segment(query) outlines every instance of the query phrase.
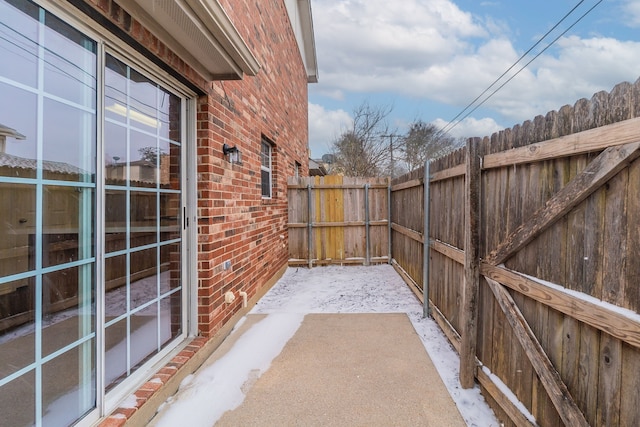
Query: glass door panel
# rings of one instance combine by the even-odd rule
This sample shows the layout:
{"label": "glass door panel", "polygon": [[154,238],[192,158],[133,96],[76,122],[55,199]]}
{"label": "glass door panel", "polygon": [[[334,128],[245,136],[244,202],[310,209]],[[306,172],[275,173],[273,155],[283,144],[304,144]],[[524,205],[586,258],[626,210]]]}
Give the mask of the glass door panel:
{"label": "glass door panel", "polygon": [[182,332],[182,284],[181,280],[182,212],[181,152],[183,100],[113,56],[107,55],[105,90],[105,153],[106,215],[105,246],[107,254],[105,273],[107,277],[106,311],[107,365],[106,382],[109,387],[113,387],[130,375],[142,364],[157,353]]}
{"label": "glass door panel", "polygon": [[[94,348],[93,340],[72,348],[59,355],[43,365],[42,371],[43,383],[42,393],[43,409],[42,426],[61,426],[72,425],[86,413],[94,407],[96,398],[94,357],[87,358],[87,352]],[[77,367],[85,364],[88,358],[89,365],[86,370],[78,370]]]}
{"label": "glass door panel", "polygon": [[[0,0],[0,101],[0,124],[0,425],[71,425],[96,408],[104,393],[120,383],[182,334],[184,313],[182,279],[183,240],[183,153],[185,101],[145,74],[106,52],[106,48],[69,24],[74,19],[60,19],[29,0]],[[104,371],[97,362],[97,342],[105,343]],[[97,195],[103,195],[104,212],[96,212]],[[96,254],[104,252],[104,265],[97,269]],[[96,316],[97,302],[106,306],[102,316]],[[104,74],[97,69],[98,64],[105,64]],[[104,390],[95,388],[103,382]]]}
{"label": "glass door panel", "polygon": [[71,424],[96,405],[95,226],[96,163],[97,43],[69,25],[28,0],[0,0],[0,92],[0,114],[0,229],[0,397],[1,422],[10,425],[46,425]]}
{"label": "glass door panel", "polygon": [[0,55],[3,59],[0,63],[0,75],[10,80],[32,87],[36,87],[38,63],[38,36],[39,30],[38,21],[40,10],[35,4],[28,2],[10,2],[0,1],[0,15],[3,19],[0,28]]}
{"label": "glass door panel", "polygon": [[43,145],[43,161],[42,166],[44,179],[70,181],[91,182],[95,181],[95,154],[96,136],[95,111],[49,99],[44,99]]}

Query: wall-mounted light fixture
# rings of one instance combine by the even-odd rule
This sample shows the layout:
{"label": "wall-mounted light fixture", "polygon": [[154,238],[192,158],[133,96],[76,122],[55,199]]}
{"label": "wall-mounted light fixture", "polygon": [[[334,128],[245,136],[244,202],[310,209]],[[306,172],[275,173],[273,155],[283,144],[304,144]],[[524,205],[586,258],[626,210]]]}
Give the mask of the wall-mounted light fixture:
{"label": "wall-mounted light fixture", "polygon": [[223,143],[223,154],[227,157],[229,162],[233,164],[233,163],[240,164],[242,163],[241,152],[236,146],[231,147],[225,143],[224,145]]}

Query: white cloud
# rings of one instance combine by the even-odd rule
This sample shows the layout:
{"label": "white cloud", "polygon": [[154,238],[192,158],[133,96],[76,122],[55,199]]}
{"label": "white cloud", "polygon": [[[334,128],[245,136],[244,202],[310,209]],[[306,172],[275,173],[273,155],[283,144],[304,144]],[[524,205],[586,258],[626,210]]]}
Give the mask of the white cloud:
{"label": "white cloud", "polygon": [[331,144],[342,132],[352,125],[353,121],[350,114],[341,109],[335,110],[327,110],[323,107],[317,104],[309,103],[309,131],[310,139],[309,144],[312,158],[318,158],[325,154],[329,153]]}
{"label": "white cloud", "polygon": [[[388,94],[394,98],[395,110],[400,109],[404,97],[411,98],[413,105],[423,99],[428,106],[440,103],[461,109],[479,95],[520,57],[526,48],[515,46],[513,36],[519,29],[509,29],[498,8],[485,8],[482,13],[493,13],[481,17],[462,10],[451,0],[403,0],[395,3],[385,0],[314,0],[314,24],[321,80],[312,90],[315,95],[345,102],[346,110],[351,94]],[[453,135],[470,136],[485,136],[500,128],[498,121],[509,127],[569,104],[602,90],[610,91],[617,83],[624,81],[635,82],[640,75],[640,42],[620,40],[600,36],[587,38],[574,35],[561,39],[489,99],[480,110],[457,126]],[[330,123],[349,117],[344,110],[326,111],[319,105],[310,105],[310,124],[311,144],[314,156],[322,154],[328,145],[340,132],[340,127]],[[640,27],[640,1],[624,0],[626,19]],[[443,113],[431,110],[430,116],[422,117],[426,122]],[[529,61],[529,56],[510,73],[509,77]],[[501,81],[484,96],[500,86]]]}
{"label": "white cloud", "polygon": [[472,95],[477,96],[511,65],[519,57],[510,42],[504,39],[496,39],[489,41],[478,48],[477,52],[470,54],[465,53],[452,57],[449,61],[436,65],[424,70],[421,74],[408,76],[410,82],[409,86],[414,94],[418,93],[422,96],[448,103],[455,104],[468,103],[473,100]]}
{"label": "white cloud", "polygon": [[622,18],[626,24],[632,27],[640,27],[640,3],[636,0],[627,0],[622,6],[624,13],[622,14]]}
{"label": "white cloud", "polygon": [[532,119],[537,115],[543,115],[552,110],[557,110],[565,104],[573,105],[579,98],[590,98],[595,93],[602,90],[610,91],[616,84],[625,81],[635,82],[640,74],[640,42],[624,41],[608,38],[594,38],[584,39],[573,36],[559,40],[556,56],[543,55],[532,64],[532,70],[528,70],[515,78],[491,100],[487,104],[507,118],[519,121]]}
{"label": "white cloud", "polygon": [[317,0],[314,4],[314,27],[316,31],[316,43],[324,82],[351,90],[352,79],[345,80],[338,77],[343,74],[355,77],[365,75],[383,75],[394,69],[409,70],[422,69],[426,66],[444,61],[456,52],[469,48],[464,38],[486,36],[485,30],[473,21],[471,14],[463,12],[454,4],[447,0],[390,2],[386,0]]}
{"label": "white cloud", "polygon": [[463,120],[452,128],[448,126],[449,122],[440,118],[436,119],[432,123],[440,129],[442,129],[446,126],[451,129],[448,133],[455,138],[466,137],[464,138],[473,137],[479,137],[490,136],[495,132],[496,132],[505,128],[499,125],[494,119],[490,118],[475,119],[475,118],[470,117]]}
{"label": "white cloud", "polygon": [[314,86],[312,89],[315,94],[323,96],[327,98],[332,99],[338,101],[343,101],[345,98],[345,94],[343,90],[337,89],[325,89],[321,85],[320,87]]}
{"label": "white cloud", "polygon": [[[584,39],[574,36],[558,40],[554,54],[546,54],[539,57],[491,97],[483,104],[514,124],[557,109],[567,104],[573,105],[579,98],[590,98],[595,93],[602,90],[610,91],[616,84],[625,81],[635,82],[640,75],[640,42],[619,40],[608,38],[594,38]],[[483,91],[517,59],[517,54],[507,40],[493,40],[480,47],[476,55],[463,55],[439,67],[436,71],[430,70],[411,84],[415,93],[424,93],[425,97],[454,105],[466,106]],[[527,58],[480,98],[484,99],[490,95],[532,58]],[[420,83],[426,80],[430,83]]]}

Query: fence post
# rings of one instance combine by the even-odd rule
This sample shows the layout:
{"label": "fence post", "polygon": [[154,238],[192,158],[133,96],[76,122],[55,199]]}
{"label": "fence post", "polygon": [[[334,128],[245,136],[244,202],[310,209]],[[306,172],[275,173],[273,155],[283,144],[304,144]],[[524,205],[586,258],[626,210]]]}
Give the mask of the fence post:
{"label": "fence post", "polygon": [[366,266],[370,265],[370,224],[369,201],[369,185],[368,183],[364,185],[365,196],[364,194],[365,212],[365,239],[366,253],[365,264]]}
{"label": "fence post", "polygon": [[312,199],[311,191],[312,189],[311,182],[308,182],[307,188],[308,196],[308,225],[307,223],[308,231],[308,265],[310,269],[313,265],[312,254],[312,235],[313,233],[312,228],[313,224]]}
{"label": "fence post", "polygon": [[479,285],[479,234],[481,163],[480,154],[480,138],[471,138],[467,140],[466,151],[465,202],[465,218],[464,267],[465,271],[464,280],[462,318],[462,337],[460,355],[460,383],[463,388],[470,388],[474,386],[476,362],[477,322],[478,310],[477,306]]}
{"label": "fence post", "polygon": [[430,226],[429,222],[430,206],[430,162],[427,160],[424,167],[424,179],[423,183],[424,189],[424,219],[423,242],[423,317],[430,317],[429,292],[429,269],[430,247]]}
{"label": "fence post", "polygon": [[387,186],[388,184],[387,193],[387,204],[388,210],[387,214],[388,228],[388,264],[392,266],[392,221],[391,214],[392,216],[391,199],[392,195],[391,186],[391,178],[387,178]]}

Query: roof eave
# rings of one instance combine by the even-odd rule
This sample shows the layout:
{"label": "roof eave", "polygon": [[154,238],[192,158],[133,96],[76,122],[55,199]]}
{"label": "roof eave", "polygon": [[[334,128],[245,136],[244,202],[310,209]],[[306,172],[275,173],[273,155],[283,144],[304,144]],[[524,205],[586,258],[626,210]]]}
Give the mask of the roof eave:
{"label": "roof eave", "polygon": [[302,35],[303,39],[307,78],[308,83],[318,83],[318,70],[316,49],[313,25],[312,13],[310,0],[298,0],[301,26],[303,34]]}
{"label": "roof eave", "polygon": [[190,66],[208,80],[242,79],[244,75],[255,76],[260,69],[260,65],[222,7],[217,0],[174,0],[170,1],[152,0],[134,0],[121,3],[123,8],[180,57]]}

